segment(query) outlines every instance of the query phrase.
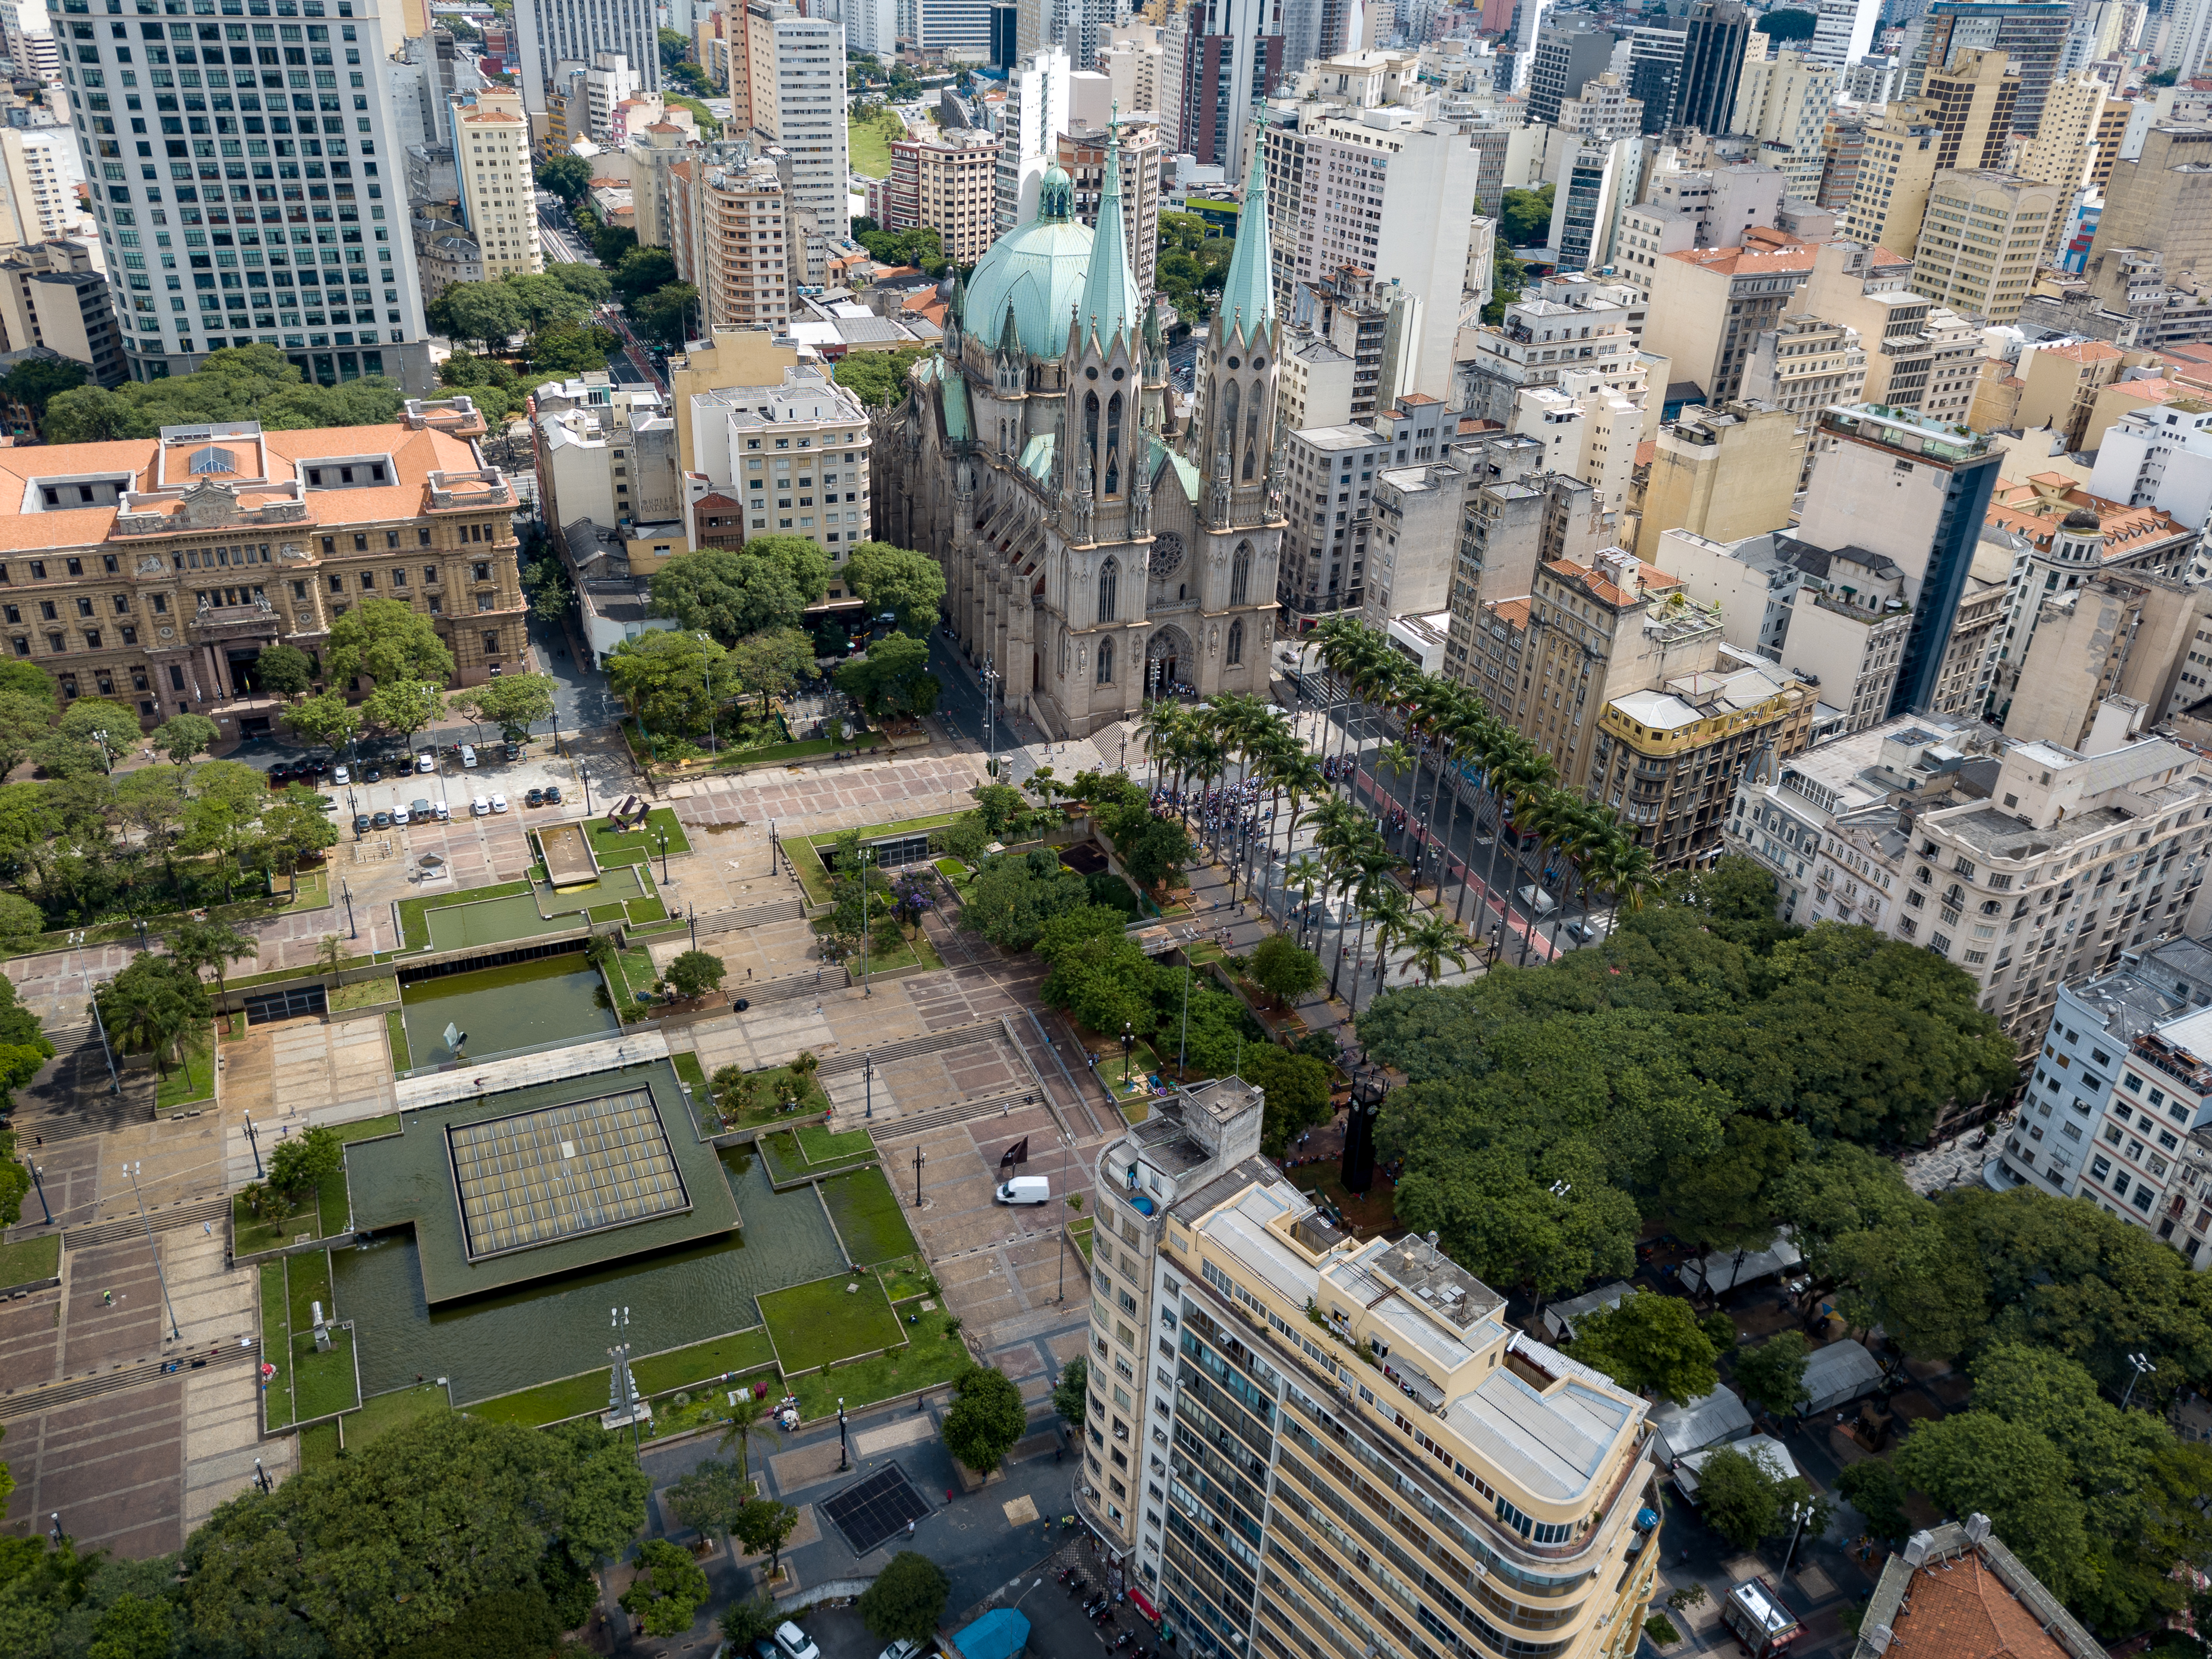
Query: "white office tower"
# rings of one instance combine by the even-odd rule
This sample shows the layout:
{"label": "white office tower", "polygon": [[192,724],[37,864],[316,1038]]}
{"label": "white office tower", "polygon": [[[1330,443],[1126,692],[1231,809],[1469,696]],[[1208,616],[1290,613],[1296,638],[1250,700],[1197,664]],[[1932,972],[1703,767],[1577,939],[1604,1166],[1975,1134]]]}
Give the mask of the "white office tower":
{"label": "white office tower", "polygon": [[[70,117],[87,161],[102,249],[133,379],[189,374],[211,349],[261,343],[282,347],[311,379],[327,384],[379,373],[427,393],[433,380],[404,191],[404,142],[391,115],[383,0],[243,0],[242,15],[158,19],[63,16],[55,0],[57,33],[66,33],[72,59],[62,67]],[[123,137],[134,106],[180,136]]]}
{"label": "white office tower", "polygon": [[1804,50],[1808,59],[1839,70],[1870,52],[1874,37],[1882,10],[1882,0],[1818,0],[1816,31]]}
{"label": "white office tower", "polygon": [[1001,236],[1036,217],[1039,184],[1054,154],[1058,136],[1074,129],[1070,110],[1070,61],[1064,46],[1046,46],[1019,61],[1010,71],[1000,128],[994,201],[994,223]]}
{"label": "white office tower", "polygon": [[848,48],[881,57],[892,56],[897,50],[900,7],[897,0],[842,0],[838,8],[844,25]]}
{"label": "white office tower", "polygon": [[[849,162],[846,61],[842,25],[830,21],[794,15],[778,15],[769,27],[774,54],[774,97],[769,111],[755,110],[755,125],[767,129],[790,158],[789,186],[792,210],[811,220],[822,238],[830,242],[845,242],[850,236]],[[793,9],[779,4],[778,14]]]}
{"label": "white office tower", "polygon": [[642,91],[653,92],[661,89],[656,14],[653,0],[516,0],[514,15],[526,109],[536,114],[548,110],[548,94],[566,70],[590,67],[599,54],[620,54],[636,71]]}
{"label": "white office tower", "polygon": [[0,232],[12,245],[20,246],[60,237],[80,228],[85,219],[74,187],[76,181],[64,164],[73,159],[73,151],[62,147],[62,132],[31,133],[0,128],[0,178],[4,178],[7,200],[0,204]]}
{"label": "white office tower", "polygon": [[2170,6],[2165,16],[2165,33],[2159,54],[2161,68],[2176,71],[2181,82],[2188,82],[2203,63],[2209,48],[2212,48],[2212,0],[2179,0],[2179,3]]}
{"label": "white office tower", "polygon": [[1521,0],[1517,9],[1517,25],[1512,38],[1513,63],[1511,91],[1518,94],[1526,92],[1534,58],[1535,46],[1542,23],[1553,8],[1553,0]]}

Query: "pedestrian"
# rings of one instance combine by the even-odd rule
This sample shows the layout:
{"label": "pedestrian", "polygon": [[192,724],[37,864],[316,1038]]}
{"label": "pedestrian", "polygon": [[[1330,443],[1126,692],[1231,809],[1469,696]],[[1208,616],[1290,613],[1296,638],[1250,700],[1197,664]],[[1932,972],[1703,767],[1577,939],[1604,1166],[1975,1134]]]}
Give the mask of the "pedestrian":
{"label": "pedestrian", "polygon": [[916,1526],[915,1521],[910,1518],[906,1524],[906,1530],[910,1539],[915,1534]]}
{"label": "pedestrian", "polygon": [[111,1290],[103,1291],[103,1305],[113,1305],[113,1293]]}

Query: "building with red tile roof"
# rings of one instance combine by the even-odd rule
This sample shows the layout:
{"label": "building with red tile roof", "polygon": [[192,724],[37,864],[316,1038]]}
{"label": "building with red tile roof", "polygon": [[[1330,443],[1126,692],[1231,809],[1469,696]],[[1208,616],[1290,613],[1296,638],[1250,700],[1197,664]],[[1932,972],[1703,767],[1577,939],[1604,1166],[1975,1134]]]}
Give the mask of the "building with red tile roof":
{"label": "building with red tile roof", "polygon": [[1889,1558],[1863,1617],[1853,1659],[2105,1659],[2105,1649],[1991,1531],[1987,1517],[1974,1514],[1964,1524],[1950,1523],[1914,1534],[1901,1551]]}

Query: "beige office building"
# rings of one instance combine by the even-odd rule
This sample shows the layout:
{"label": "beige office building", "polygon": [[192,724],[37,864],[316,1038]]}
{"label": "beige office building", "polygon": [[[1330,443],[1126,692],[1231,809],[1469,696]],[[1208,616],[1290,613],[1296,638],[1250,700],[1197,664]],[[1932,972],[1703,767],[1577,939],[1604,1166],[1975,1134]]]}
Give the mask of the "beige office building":
{"label": "beige office building", "polygon": [[1990,169],[1939,172],[1933,181],[1921,234],[1914,253],[1913,289],[1966,318],[1988,325],[2014,322],[2070,193],[2048,184]]}
{"label": "beige office building", "polygon": [[774,160],[756,156],[747,143],[725,142],[704,146],[667,168],[671,248],[679,280],[694,285],[701,295],[699,327],[781,327],[789,319],[793,281],[791,249],[797,237],[787,222],[788,199]]}
{"label": "beige office building", "polygon": [[1661,428],[1645,484],[1638,544],[1639,550],[1656,552],[1662,534],[1677,529],[1723,544],[1787,526],[1805,461],[1806,430],[1792,410],[1774,404],[1733,401],[1715,406],[1686,408],[1677,420]]}
{"label": "beige office building", "polygon": [[[938,230],[945,256],[961,265],[973,265],[995,238],[994,204],[999,143],[988,134],[959,133],[940,140],[893,140],[891,186],[895,198],[903,198],[910,188],[912,225]],[[906,228],[895,216],[889,228]]]}
{"label": "beige office building", "polygon": [[1914,103],[1891,103],[1879,118],[1869,118],[1851,195],[1838,231],[1850,240],[1907,255],[1916,245],[1936,173],[1949,168],[2001,168],[2021,81],[2002,52],[1960,52],[1951,70],[1928,76],[1923,97]]}
{"label": "beige office building", "polygon": [[486,90],[471,104],[455,103],[453,109],[456,166],[465,221],[479,248],[484,278],[495,281],[511,275],[543,272],[544,262],[534,198],[535,187],[530,155],[529,125],[518,95]]}

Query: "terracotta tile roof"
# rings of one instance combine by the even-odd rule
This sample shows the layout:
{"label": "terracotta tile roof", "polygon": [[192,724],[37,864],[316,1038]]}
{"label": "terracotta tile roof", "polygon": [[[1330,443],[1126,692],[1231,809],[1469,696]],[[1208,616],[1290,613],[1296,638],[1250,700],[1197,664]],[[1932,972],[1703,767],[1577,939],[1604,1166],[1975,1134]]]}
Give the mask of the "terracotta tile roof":
{"label": "terracotta tile roof", "polygon": [[1941,1568],[1915,1573],[1908,1594],[1908,1608],[1893,1620],[1893,1652],[1901,1650],[1914,1659],[2069,1659],[2068,1649],[2045,1633],[2035,1616],[1982,1563],[1978,1555],[1970,1553]]}
{"label": "terracotta tile roof", "polygon": [[1664,256],[1674,261],[1729,276],[1812,270],[1817,256],[1817,249],[1811,246],[1794,244],[1771,249],[1747,246],[1686,250]]}
{"label": "terracotta tile roof", "polygon": [[2184,395],[2186,389],[2181,382],[2162,377],[2115,381],[2107,390],[2139,399],[2147,404],[2162,404],[2175,396]]}
{"label": "terracotta tile roof", "polygon": [[1542,567],[1565,583],[1580,586],[1591,597],[1617,608],[1627,608],[1681,586],[1677,579],[1656,566],[1638,561],[1638,568],[1644,591],[1632,592],[1614,584],[1599,567],[1584,567],[1565,560],[1548,562]]}
{"label": "terracotta tile roof", "polygon": [[2212,368],[2212,344],[2192,343],[2160,347],[2161,356]]}
{"label": "terracotta tile roof", "polygon": [[2085,366],[2093,363],[2118,359],[2122,354],[2114,347],[2104,342],[2087,341],[2066,346],[2046,348],[2039,348],[2039,351]]}
{"label": "terracotta tile roof", "polygon": [[1656,459],[1656,439],[1639,441],[1635,453],[1633,465],[1639,466],[1648,466]]}
{"label": "terracotta tile roof", "polygon": [[1527,626],[1532,604],[1529,597],[1501,599],[1487,607],[1498,618],[1517,630],[1524,630]]}
{"label": "terracotta tile roof", "polygon": [[1987,521],[2020,535],[2039,547],[2048,547],[2061,520],[2075,508],[2087,508],[2099,517],[2108,558],[2129,553],[2145,542],[2160,542],[2191,533],[2169,514],[2154,507],[2135,506],[2092,495],[2071,477],[2054,471],[2032,475],[2025,483],[2000,480],[1987,511]]}
{"label": "terracotta tile roof", "polygon": [[[288,482],[298,475],[293,464],[331,457],[389,455],[396,481],[385,486],[307,491],[307,519],[282,526],[286,534],[411,519],[425,511],[427,483],[431,471],[473,472],[479,464],[469,441],[432,430],[386,426],[264,432],[258,441],[266,452],[270,483]],[[127,471],[131,490],[180,488],[180,483],[156,471],[161,446],[155,439],[27,448],[0,453],[0,501],[21,501],[35,478]],[[24,551],[95,545],[110,538],[118,509],[106,506],[36,513],[0,512],[0,550]],[[215,440],[216,445],[241,452],[255,441],[240,434]],[[241,507],[262,504],[250,487],[241,494]],[[141,501],[138,511],[161,511],[163,503]],[[172,445],[173,468],[181,464],[182,451]]]}

